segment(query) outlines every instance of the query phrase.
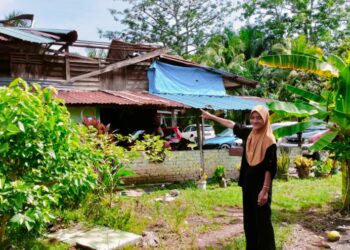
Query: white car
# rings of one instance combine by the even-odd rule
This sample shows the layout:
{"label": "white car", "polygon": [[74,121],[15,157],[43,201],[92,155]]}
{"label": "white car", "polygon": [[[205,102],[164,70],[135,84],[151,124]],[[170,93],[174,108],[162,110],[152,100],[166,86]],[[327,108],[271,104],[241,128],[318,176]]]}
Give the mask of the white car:
{"label": "white car", "polygon": [[[185,128],[182,132],[182,137],[192,142],[196,142],[197,136],[197,131],[195,123],[186,127]],[[213,126],[206,124],[204,126],[204,139],[208,139],[213,138],[216,136]]]}

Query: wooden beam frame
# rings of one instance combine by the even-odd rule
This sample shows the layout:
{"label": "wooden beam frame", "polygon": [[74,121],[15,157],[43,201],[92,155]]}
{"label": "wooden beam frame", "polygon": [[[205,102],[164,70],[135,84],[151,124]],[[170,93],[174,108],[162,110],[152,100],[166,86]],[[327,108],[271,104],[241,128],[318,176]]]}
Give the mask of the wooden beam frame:
{"label": "wooden beam frame", "polygon": [[108,72],[133,64],[153,58],[166,53],[170,50],[167,48],[160,48],[162,49],[157,49],[151,52],[138,56],[118,62],[109,65],[99,70],[94,71],[74,77],[73,77],[68,81],[65,83],[71,83],[75,81],[98,75]]}

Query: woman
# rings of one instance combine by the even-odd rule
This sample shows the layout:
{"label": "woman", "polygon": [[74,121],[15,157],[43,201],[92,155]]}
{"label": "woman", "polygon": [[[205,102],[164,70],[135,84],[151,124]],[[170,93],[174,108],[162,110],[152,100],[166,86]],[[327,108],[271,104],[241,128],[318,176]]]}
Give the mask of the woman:
{"label": "woman", "polygon": [[275,244],[274,233],[271,221],[271,210],[272,180],[275,176],[277,163],[276,150],[276,141],[271,128],[269,120],[269,115],[268,111],[264,106],[258,105],[251,110],[250,119],[251,128],[246,127],[226,119],[218,117],[202,110],[202,114],[203,118],[213,120],[229,128],[233,128],[234,134],[243,140],[243,152],[239,180],[238,184],[242,187],[243,195],[243,204],[244,226],[246,241],[246,250],[275,250]]}

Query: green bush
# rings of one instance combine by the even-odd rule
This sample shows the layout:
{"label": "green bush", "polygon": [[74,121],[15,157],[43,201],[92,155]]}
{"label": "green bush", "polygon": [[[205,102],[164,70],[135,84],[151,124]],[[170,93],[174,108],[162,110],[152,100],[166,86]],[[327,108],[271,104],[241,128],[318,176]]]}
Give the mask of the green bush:
{"label": "green bush", "polygon": [[291,160],[290,161],[289,151],[286,149],[281,149],[281,153],[277,160],[277,169],[276,178],[279,179],[288,180],[289,168]]}
{"label": "green bush", "polygon": [[109,195],[108,201],[109,207],[112,207],[112,203],[115,189],[122,184],[122,177],[130,176],[135,173],[128,167],[129,163],[138,156],[137,151],[133,148],[129,150],[117,145],[118,140],[123,140],[121,135],[114,136],[107,133],[101,133],[90,125],[85,131],[85,135],[82,137],[84,140],[84,144],[89,145],[91,152],[90,158],[93,163],[95,172],[97,175],[97,183],[96,194],[101,200],[107,192]]}
{"label": "green bush", "polygon": [[313,164],[315,164],[314,168],[313,172],[314,170],[315,177],[323,177],[331,174],[331,172],[333,165],[333,161],[332,159],[328,159],[324,161],[317,161]]}
{"label": "green bush", "polygon": [[156,136],[148,134],[144,134],[143,139],[144,140],[136,141],[135,148],[135,149],[140,151],[144,151],[146,159],[147,159],[151,162],[160,163],[164,161],[169,151],[164,145],[164,140],[160,139],[160,136]]}
{"label": "green bush", "polygon": [[218,165],[215,170],[214,173],[213,177],[214,177],[215,180],[219,181],[223,178],[225,177],[225,169],[222,165]]}
{"label": "green bush", "polygon": [[0,88],[0,244],[6,245],[7,234],[11,233],[11,238],[15,232],[21,233],[28,232],[34,234],[53,218],[52,213],[53,207],[71,205],[76,205],[78,199],[82,197],[96,185],[96,175],[93,170],[90,157],[91,151],[89,145],[81,144],[81,128],[70,119],[70,115],[62,100],[54,98],[55,88],[42,88],[35,83],[31,88],[21,79],[16,79],[6,88]]}

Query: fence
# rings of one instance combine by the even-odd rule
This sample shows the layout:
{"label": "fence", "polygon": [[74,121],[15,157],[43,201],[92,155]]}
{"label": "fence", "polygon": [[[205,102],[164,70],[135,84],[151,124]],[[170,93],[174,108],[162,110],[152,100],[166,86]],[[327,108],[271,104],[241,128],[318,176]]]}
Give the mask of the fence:
{"label": "fence", "polygon": [[[182,182],[190,180],[198,180],[200,172],[200,153],[197,149],[193,151],[174,151],[170,153],[162,163],[154,163],[150,162],[142,155],[135,161],[131,164],[131,168],[135,171],[135,176],[123,178],[126,184],[171,183]],[[205,171],[210,178],[219,164],[225,167],[225,174],[227,178],[237,180],[239,173],[238,168],[240,165],[241,157],[236,149],[231,150],[231,156],[228,150],[224,149],[218,150],[204,150]],[[291,161],[292,162],[294,158],[299,152],[297,148],[293,148],[290,153]]]}

